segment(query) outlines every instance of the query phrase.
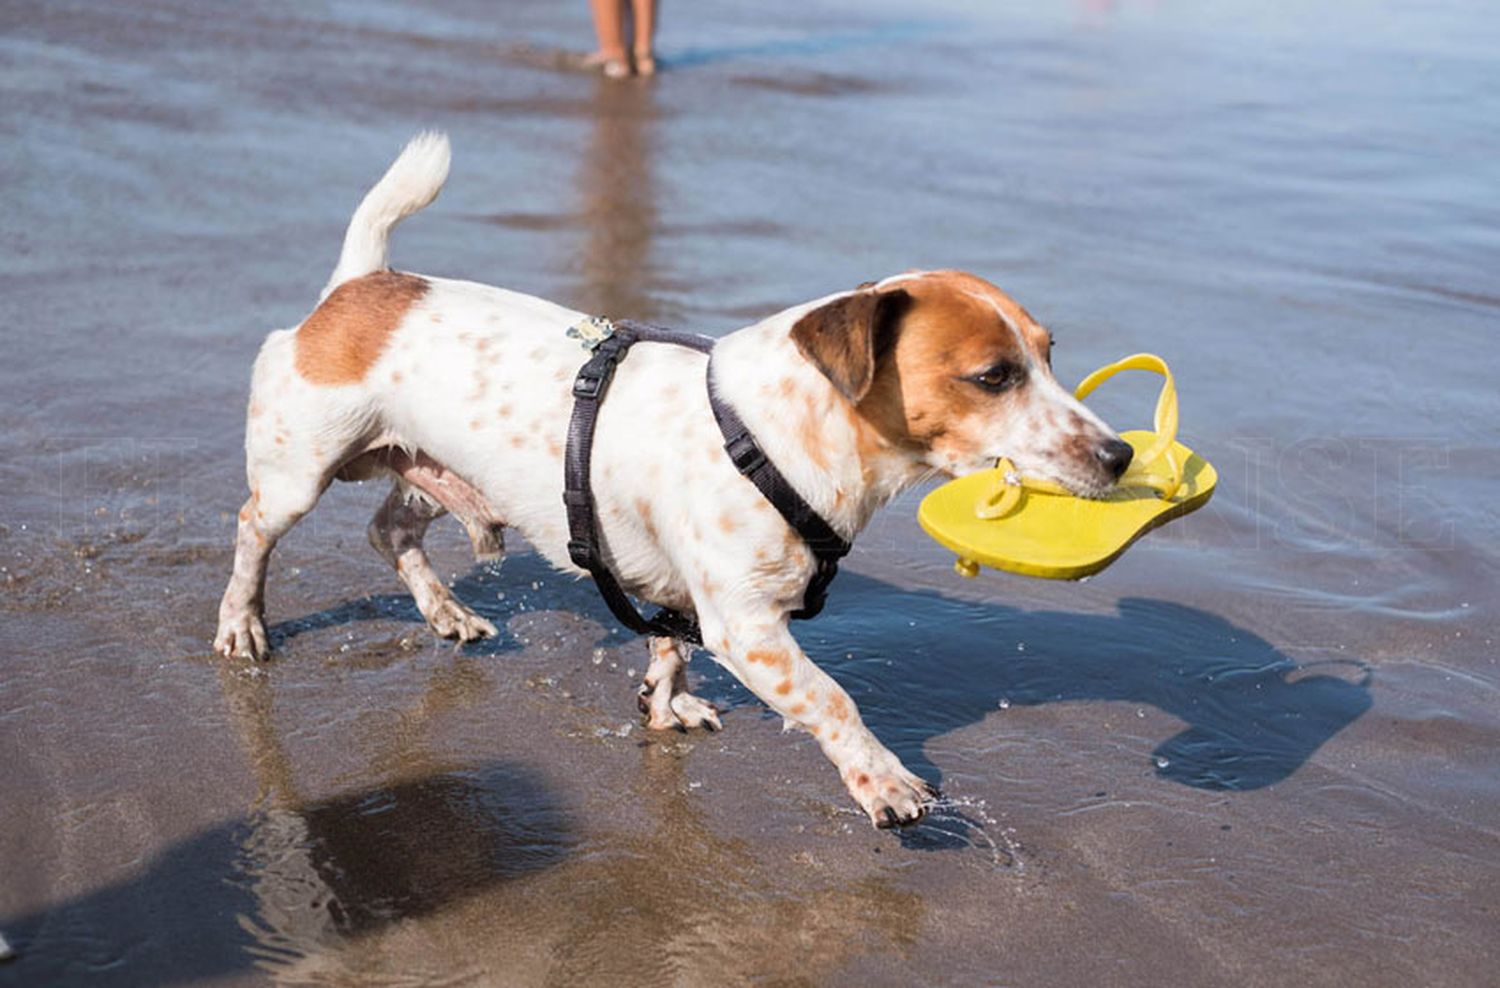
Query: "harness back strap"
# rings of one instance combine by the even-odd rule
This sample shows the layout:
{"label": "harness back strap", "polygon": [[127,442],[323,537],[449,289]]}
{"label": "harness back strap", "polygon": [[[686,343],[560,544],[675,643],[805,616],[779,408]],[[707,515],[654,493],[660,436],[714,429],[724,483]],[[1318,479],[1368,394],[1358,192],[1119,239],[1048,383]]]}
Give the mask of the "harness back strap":
{"label": "harness back strap", "polygon": [[574,403],[567,439],[564,469],[564,497],[570,537],[568,551],[573,563],[589,572],[609,609],[623,624],[639,634],[673,637],[701,644],[701,636],[695,619],[673,609],[663,608],[648,620],[635,608],[602,558],[598,525],[591,485],[591,457],[595,427],[600,407],[610,387],[616,368],[634,343],[641,341],[671,343],[708,353],[714,340],[695,334],[683,334],[632,322],[613,322],[613,332],[595,343],[591,357],[580,369],[573,384]]}

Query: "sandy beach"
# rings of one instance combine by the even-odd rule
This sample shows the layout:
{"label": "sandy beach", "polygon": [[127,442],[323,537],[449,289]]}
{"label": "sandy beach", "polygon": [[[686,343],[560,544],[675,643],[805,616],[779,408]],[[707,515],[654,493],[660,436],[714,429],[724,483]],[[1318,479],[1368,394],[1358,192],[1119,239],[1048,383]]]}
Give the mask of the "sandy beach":
{"label": "sandy beach", "polygon": [[[1493,343],[1500,306],[1500,94],[1493,77],[1500,19],[1478,2],[1186,7],[1144,0],[1047,5],[701,4],[665,8],[657,79],[614,82],[565,67],[590,40],[584,4],[18,0],[0,15],[0,884],[1,985],[1110,985],[1493,985],[1500,932],[1499,436]],[[1222,484],[1210,507],[1151,536],[1084,584],[986,574],[965,582],[914,521],[919,489],[879,514],[800,642],[852,694],[875,734],[946,797],[927,822],[899,834],[873,831],[809,736],[791,733],[704,654],[689,669],[697,692],[724,708],[724,733],[659,736],[642,728],[633,697],[647,656],[586,584],[558,575],[518,540],[498,567],[475,567],[458,524],[440,521],[427,541],[441,572],[502,634],[462,648],[435,639],[363,533],[385,485],[337,485],[276,550],[269,581],[270,662],[225,662],[209,652],[245,482],[241,447],[250,363],[266,332],[304,319],[334,264],[348,214],[410,135],[443,128],[456,149],[448,189],[394,240],[397,268],[500,284],[582,309],[721,335],[792,304],[910,268],[962,267],[997,282],[1056,333],[1062,381],[1139,349],[1164,354],[1179,376],[1185,440],[1216,463]],[[1147,424],[1154,382],[1111,384],[1089,401],[1120,428]]]}

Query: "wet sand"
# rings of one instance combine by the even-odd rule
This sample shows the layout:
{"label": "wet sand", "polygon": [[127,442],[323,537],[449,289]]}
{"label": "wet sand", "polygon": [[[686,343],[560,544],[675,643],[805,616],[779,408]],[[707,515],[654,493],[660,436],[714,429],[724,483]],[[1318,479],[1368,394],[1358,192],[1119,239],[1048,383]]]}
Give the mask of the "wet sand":
{"label": "wet sand", "polygon": [[[66,1],[9,3],[0,14],[0,339],[0,931],[21,956],[0,964],[0,984],[1008,984],[1479,985],[1493,982],[1500,928],[1500,668],[1495,657],[1500,458],[1493,348],[1500,253],[1493,17],[1478,3],[1335,5],[1273,16],[1248,3],[1195,12],[1151,3],[1081,3],[1049,11],[707,3],[666,11],[661,78],[622,86],[559,69],[560,53],[588,36],[581,6],[381,1],[324,5]],[[454,175],[440,201],[396,236],[398,267],[507,285],[583,308],[721,334],[791,303],[910,267],[964,266],[1005,286],[1056,332],[1062,379],[1139,348],[1167,355],[1181,379],[1185,438],[1219,466],[1222,489],[1210,508],[1149,538],[1087,584],[957,577],[914,522],[917,491],[886,510],[860,541],[823,617],[798,632],[810,653],[849,689],[876,733],[949,798],[928,823],[902,835],[871,831],[810,739],[790,734],[703,656],[692,665],[698,691],[727,709],[724,734],[649,736],[634,711],[645,647],[617,631],[590,587],[556,576],[522,546],[497,569],[474,569],[458,526],[441,522],[430,541],[459,594],[503,629],[499,640],[459,649],[433,640],[362,533],[380,486],[337,486],[277,550],[268,587],[275,661],[254,667],[207,654],[244,480],[239,450],[249,365],[264,332],[305,316],[333,264],[350,210],[407,136],[432,125],[454,136]],[[1096,403],[1121,428],[1145,421],[1151,384],[1106,388]]]}

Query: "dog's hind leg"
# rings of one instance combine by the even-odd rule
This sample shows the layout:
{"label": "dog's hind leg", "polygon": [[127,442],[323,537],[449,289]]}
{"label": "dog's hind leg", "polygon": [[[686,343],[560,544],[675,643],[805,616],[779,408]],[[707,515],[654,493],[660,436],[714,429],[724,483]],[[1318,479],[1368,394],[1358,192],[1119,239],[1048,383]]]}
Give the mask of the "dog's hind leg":
{"label": "dog's hind leg", "polygon": [[239,511],[233,572],[221,601],[214,650],[222,656],[261,659],[270,651],[263,622],[266,567],[275,544],[295,523],[313,507],[327,483],[316,468],[305,471],[278,470],[260,472],[252,487],[252,494]]}
{"label": "dog's hind leg", "polygon": [[[426,494],[399,480],[368,526],[368,535],[372,546],[396,571],[411,593],[421,614],[439,636],[464,642],[498,634],[493,624],[456,600],[434,571],[422,545],[422,540],[431,521],[445,513],[445,509]],[[497,538],[493,547],[498,552]]]}
{"label": "dog's hind leg", "polygon": [[704,728],[715,731],[723,729],[715,706],[687,692],[686,663],[690,655],[690,648],[685,642],[667,637],[651,637],[648,641],[650,662],[637,697],[638,706],[648,718],[647,727],[654,730]]}

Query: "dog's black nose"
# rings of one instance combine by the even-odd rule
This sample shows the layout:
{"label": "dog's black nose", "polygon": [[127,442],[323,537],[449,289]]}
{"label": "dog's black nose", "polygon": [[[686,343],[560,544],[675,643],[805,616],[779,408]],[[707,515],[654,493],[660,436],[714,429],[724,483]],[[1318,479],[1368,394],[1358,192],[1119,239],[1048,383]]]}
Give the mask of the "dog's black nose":
{"label": "dog's black nose", "polygon": [[1118,480],[1129,466],[1133,457],[1133,448],[1127,443],[1115,437],[1107,440],[1095,450],[1095,455],[1114,480]]}

